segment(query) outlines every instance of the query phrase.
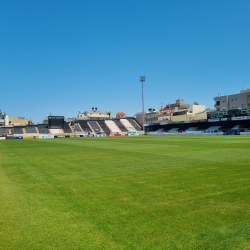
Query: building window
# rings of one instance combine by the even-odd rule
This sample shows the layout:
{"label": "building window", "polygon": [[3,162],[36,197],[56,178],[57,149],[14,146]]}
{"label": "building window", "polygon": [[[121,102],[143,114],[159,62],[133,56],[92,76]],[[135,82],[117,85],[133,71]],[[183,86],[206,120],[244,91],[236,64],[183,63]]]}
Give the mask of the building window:
{"label": "building window", "polygon": [[224,100],[221,102],[225,102],[225,98]]}

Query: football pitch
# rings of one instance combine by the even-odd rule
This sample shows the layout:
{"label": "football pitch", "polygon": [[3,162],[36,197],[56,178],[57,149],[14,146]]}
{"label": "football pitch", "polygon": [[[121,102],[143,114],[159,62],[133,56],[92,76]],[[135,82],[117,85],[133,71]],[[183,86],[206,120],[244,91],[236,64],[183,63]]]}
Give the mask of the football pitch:
{"label": "football pitch", "polygon": [[0,141],[0,249],[132,249],[250,249],[250,136],[139,136],[135,137],[42,139],[36,140],[12,140]]}

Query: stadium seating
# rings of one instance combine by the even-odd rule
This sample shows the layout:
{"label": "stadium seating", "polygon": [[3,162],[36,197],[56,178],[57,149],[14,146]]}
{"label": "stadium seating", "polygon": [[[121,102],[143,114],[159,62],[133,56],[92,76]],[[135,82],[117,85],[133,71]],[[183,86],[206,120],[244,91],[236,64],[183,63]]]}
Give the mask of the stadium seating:
{"label": "stadium seating", "polygon": [[23,134],[23,127],[21,126],[17,126],[13,127],[13,134]]}
{"label": "stadium seating", "polygon": [[136,130],[127,119],[120,119],[121,121],[128,130],[129,131],[131,132],[136,131]]}
{"label": "stadium seating", "polygon": [[196,130],[197,129],[199,128],[197,127],[190,127],[186,130],[184,131],[187,132],[191,132]]}
{"label": "stadium seating", "polygon": [[75,133],[82,133],[82,132],[81,128],[80,128],[78,123],[74,123],[71,127]]}
{"label": "stadium seating", "polygon": [[36,128],[34,125],[27,125],[25,128],[25,130],[27,134],[30,133],[37,133]]}
{"label": "stadium seating", "polygon": [[43,124],[38,124],[37,127],[40,134],[48,134],[49,133],[48,126],[49,125]]}
{"label": "stadium seating", "polygon": [[209,127],[209,128],[204,131],[206,132],[213,132],[218,131],[221,126],[213,126]]}
{"label": "stadium seating", "polygon": [[128,131],[121,122],[120,120],[116,119],[117,120],[113,120],[122,132],[128,132]]}
{"label": "stadium seating", "polygon": [[4,134],[9,134],[9,129],[11,128],[1,127],[0,129],[0,133],[1,135]]}
{"label": "stadium seating", "polygon": [[232,130],[236,130],[240,128],[240,125],[237,125],[233,127]]}
{"label": "stadium seating", "polygon": [[67,133],[72,133],[72,131],[69,126],[69,123],[65,122],[64,125],[64,132]]}
{"label": "stadium seating", "polygon": [[121,131],[118,127],[114,122],[113,120],[105,120],[105,121],[107,125],[111,131],[111,132],[118,133],[116,132],[121,132]]}
{"label": "stadium seating", "polygon": [[100,133],[104,131],[97,125],[96,121],[89,121],[89,124],[95,132]]}
{"label": "stadium seating", "polygon": [[164,129],[162,128],[158,129],[154,132],[160,133],[158,132],[163,132]]}
{"label": "stadium seating", "polygon": [[97,121],[98,123],[101,127],[105,134],[106,133],[110,133],[111,132],[110,129],[109,129],[104,121],[105,120],[99,120]]}
{"label": "stadium seating", "polygon": [[169,132],[178,131],[180,129],[178,128],[173,128],[168,131]]}
{"label": "stadium seating", "polygon": [[134,119],[130,118],[127,119],[137,131],[142,131],[141,127],[139,126],[138,125],[138,124]]}
{"label": "stadium seating", "polygon": [[[78,122],[85,133],[88,133],[92,132],[92,131],[89,126],[87,122],[89,121],[85,120],[79,120]],[[78,125],[79,129],[80,129],[80,128]],[[75,133],[75,128],[74,131]]]}

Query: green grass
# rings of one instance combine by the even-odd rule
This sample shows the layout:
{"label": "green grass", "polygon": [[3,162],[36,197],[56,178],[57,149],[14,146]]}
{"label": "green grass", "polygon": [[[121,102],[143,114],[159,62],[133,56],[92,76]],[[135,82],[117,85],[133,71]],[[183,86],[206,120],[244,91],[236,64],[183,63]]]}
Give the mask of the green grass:
{"label": "green grass", "polygon": [[76,138],[33,140],[14,140],[0,141],[0,249],[160,249],[249,249],[250,241],[250,136],[143,136],[141,137],[85,138]]}

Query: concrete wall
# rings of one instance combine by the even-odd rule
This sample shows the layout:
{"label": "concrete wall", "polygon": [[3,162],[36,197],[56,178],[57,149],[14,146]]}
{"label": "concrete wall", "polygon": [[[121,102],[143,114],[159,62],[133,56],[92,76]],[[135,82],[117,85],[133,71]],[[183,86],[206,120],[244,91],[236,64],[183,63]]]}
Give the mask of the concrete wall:
{"label": "concrete wall", "polygon": [[205,105],[190,105],[189,107],[189,111],[193,112],[194,113],[199,113],[204,111],[205,109]]}
{"label": "concrete wall", "polygon": [[171,116],[171,120],[174,121],[183,121],[188,120],[188,119],[187,115],[178,115],[174,116]]}
{"label": "concrete wall", "polygon": [[9,116],[7,114],[5,117],[5,126],[8,126],[9,124]]}
{"label": "concrete wall", "polygon": [[32,123],[32,122],[31,120],[19,117],[9,117],[9,122],[11,122],[11,124],[18,125],[28,125]]}

